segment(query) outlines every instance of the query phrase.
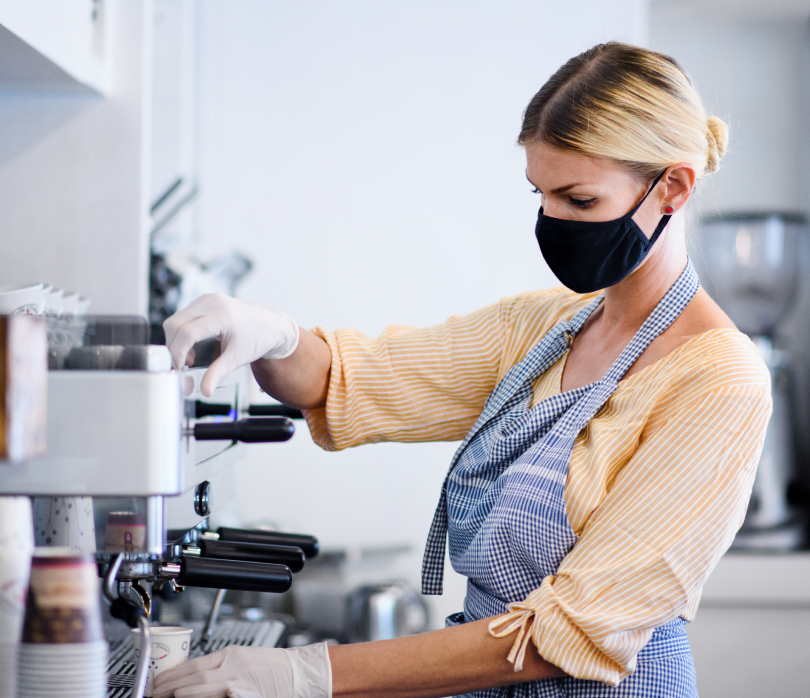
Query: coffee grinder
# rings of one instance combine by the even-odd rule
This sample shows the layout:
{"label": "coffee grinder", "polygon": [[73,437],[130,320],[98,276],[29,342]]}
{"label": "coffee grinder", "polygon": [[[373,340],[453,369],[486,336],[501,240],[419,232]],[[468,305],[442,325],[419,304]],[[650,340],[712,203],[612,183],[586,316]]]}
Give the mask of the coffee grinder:
{"label": "coffee grinder", "polygon": [[795,407],[794,383],[790,356],[780,341],[780,326],[796,299],[800,276],[800,250],[803,239],[808,235],[807,222],[801,214],[759,213],[729,213],[703,218],[691,256],[700,273],[701,283],[741,331],[749,335],[770,372],[772,386],[773,412],[767,431],[745,520],[733,544],[733,548],[768,550],[791,550],[800,546],[803,535],[803,523],[797,509],[790,503],[788,493],[796,475],[796,437],[793,418]]}

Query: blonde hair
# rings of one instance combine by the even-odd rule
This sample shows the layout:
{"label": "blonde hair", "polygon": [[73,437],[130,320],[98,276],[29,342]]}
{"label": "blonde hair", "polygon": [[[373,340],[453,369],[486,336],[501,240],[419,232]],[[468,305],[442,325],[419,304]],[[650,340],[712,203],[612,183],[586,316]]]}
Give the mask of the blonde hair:
{"label": "blonde hair", "polygon": [[707,117],[700,97],[679,64],[669,56],[646,49],[616,42],[598,45],[571,59],[552,76],[532,99],[525,111],[518,142],[523,145],[537,141],[585,155],[618,161],[641,178],[649,181],[676,162],[690,162],[696,169],[698,178],[717,170],[727,149],[728,131],[726,124],[717,117]]}

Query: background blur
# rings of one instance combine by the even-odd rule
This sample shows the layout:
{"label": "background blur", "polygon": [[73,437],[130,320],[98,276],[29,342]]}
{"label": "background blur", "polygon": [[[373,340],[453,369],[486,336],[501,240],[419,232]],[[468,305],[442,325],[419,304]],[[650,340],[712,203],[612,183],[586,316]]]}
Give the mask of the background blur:
{"label": "background blur", "polygon": [[[538,201],[525,180],[523,152],[515,143],[525,104],[562,62],[596,43],[615,38],[669,52],[685,66],[706,101],[708,112],[729,122],[732,146],[720,172],[706,180],[694,213],[746,209],[806,212],[810,206],[810,8],[809,0],[585,0],[560,4],[537,0],[383,3],[360,0],[293,2],[258,0],[33,0],[22,2],[1,1],[0,8],[0,218],[3,238],[0,273],[3,285],[43,279],[88,295],[94,312],[149,313],[150,249],[184,279],[173,298],[180,307],[217,284],[214,271],[245,256],[253,266],[238,288],[240,298],[285,310],[303,326],[356,327],[373,336],[394,321],[423,327],[525,290],[557,284],[540,256],[533,233]],[[316,533],[325,547],[355,549],[394,545],[411,549],[406,574],[416,584],[421,552],[454,444],[377,445],[331,454],[314,447],[303,425],[289,444],[251,447],[234,482],[215,483],[222,520],[267,524]],[[810,599],[799,592],[793,606],[771,599],[776,616],[737,614],[705,642],[708,649],[727,638],[770,633],[781,641],[779,658],[764,658],[754,671],[765,687],[788,672],[783,695],[796,695],[810,675],[796,668],[807,661]],[[728,682],[741,671],[729,654],[706,659],[704,695],[743,695]],[[804,286],[786,332],[806,382],[809,292]],[[463,581],[448,569],[445,596],[433,601],[435,620],[462,607]],[[807,416],[807,389],[800,387],[796,410]],[[180,179],[168,203],[151,212],[154,203]],[[708,665],[728,671],[711,679]],[[161,227],[166,209],[179,211]],[[810,576],[795,583],[810,589]]]}

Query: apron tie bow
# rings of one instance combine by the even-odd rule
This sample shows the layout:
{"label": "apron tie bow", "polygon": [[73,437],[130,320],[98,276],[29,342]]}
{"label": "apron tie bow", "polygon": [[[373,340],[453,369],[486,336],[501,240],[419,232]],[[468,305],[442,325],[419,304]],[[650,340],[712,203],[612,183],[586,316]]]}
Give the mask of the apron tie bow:
{"label": "apron tie bow", "polygon": [[515,672],[522,671],[527,648],[537,628],[531,627],[538,624],[540,619],[536,614],[536,603],[540,594],[540,589],[536,589],[529,594],[524,601],[511,603],[507,606],[508,612],[492,621],[488,626],[489,634],[497,638],[505,637],[517,631],[517,635],[507,659],[514,665]]}

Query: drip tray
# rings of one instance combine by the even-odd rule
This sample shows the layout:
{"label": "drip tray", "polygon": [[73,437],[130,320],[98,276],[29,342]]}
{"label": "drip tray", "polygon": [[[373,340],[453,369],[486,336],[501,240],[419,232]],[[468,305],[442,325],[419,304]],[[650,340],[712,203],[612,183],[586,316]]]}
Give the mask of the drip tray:
{"label": "drip tray", "polygon": [[[196,646],[202,632],[204,623],[189,623],[184,626],[194,628],[190,658],[194,658],[214,652],[230,645],[261,647],[272,647],[276,646],[285,628],[284,624],[277,620],[256,622],[244,620],[224,619],[218,622],[205,650]],[[132,639],[126,626],[119,624],[116,631],[125,631],[110,640],[107,698],[130,698],[136,670],[136,664]]]}

